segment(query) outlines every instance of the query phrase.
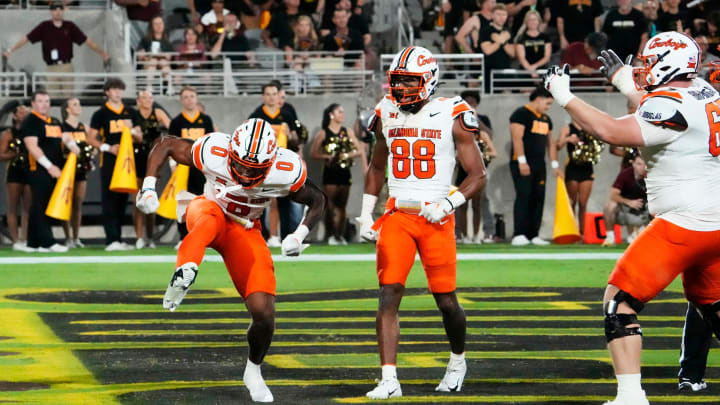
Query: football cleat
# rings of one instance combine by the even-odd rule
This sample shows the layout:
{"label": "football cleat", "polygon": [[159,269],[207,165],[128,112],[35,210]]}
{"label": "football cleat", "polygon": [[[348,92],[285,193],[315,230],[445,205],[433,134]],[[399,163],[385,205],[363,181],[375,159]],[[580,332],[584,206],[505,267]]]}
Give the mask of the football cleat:
{"label": "football cleat", "polygon": [[197,264],[189,262],[181,266],[175,271],[163,298],[163,307],[173,312],[175,311],[186,295],[190,286],[194,283],[198,270]]}
{"label": "football cleat", "polygon": [[686,391],[697,392],[705,390],[709,387],[704,379],[698,382],[694,382],[690,379],[681,377],[679,380],[678,389],[680,391]]}
{"label": "football cleat", "polygon": [[602,405],[649,405],[649,402],[646,397],[644,391],[639,391],[639,393],[634,395],[619,395],[612,401],[607,401]]}
{"label": "football cleat", "polygon": [[259,371],[252,370],[248,367],[246,367],[243,377],[243,381],[250,394],[251,397],[254,402],[273,402],[274,398],[272,394]]}
{"label": "football cleat", "polygon": [[402,396],[402,392],[401,387],[397,378],[390,378],[388,379],[384,379],[379,382],[376,388],[366,393],[366,396],[370,399],[379,399],[398,398]]}
{"label": "football cleat", "polygon": [[444,392],[460,392],[467,369],[466,361],[464,359],[460,361],[456,361],[450,360],[446,369],[446,372],[443,378],[439,384],[435,389],[435,391]]}

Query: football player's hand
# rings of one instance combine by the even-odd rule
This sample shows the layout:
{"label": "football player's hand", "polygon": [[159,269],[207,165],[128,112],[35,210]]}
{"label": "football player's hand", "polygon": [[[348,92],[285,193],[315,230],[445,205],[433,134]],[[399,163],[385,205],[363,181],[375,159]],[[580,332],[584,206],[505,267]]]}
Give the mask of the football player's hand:
{"label": "football player's hand", "polygon": [[561,107],[565,107],[575,96],[570,91],[570,69],[568,64],[566,64],[561,68],[555,65],[548,69],[544,77],[544,86],[553,96],[555,100]]}
{"label": "football player's hand", "polygon": [[525,163],[519,163],[519,172],[521,176],[529,176],[531,172],[529,164]]}
{"label": "football player's hand", "polygon": [[356,221],[360,226],[360,231],[359,235],[361,239],[367,242],[373,242],[377,240],[378,235],[377,231],[373,230],[372,226],[374,222],[371,216],[368,215],[364,216],[356,217]]}
{"label": "football player's hand", "polygon": [[137,193],[136,200],[136,205],[139,210],[145,214],[152,214],[158,209],[160,205],[158,197],[156,191],[153,189],[144,189],[139,193]]}
{"label": "football player's hand", "polygon": [[299,256],[303,249],[303,245],[299,239],[295,234],[288,234],[283,240],[281,244],[281,252],[282,256]]}
{"label": "football player's hand", "polygon": [[438,223],[442,221],[446,216],[453,212],[453,207],[449,200],[446,198],[441,201],[423,205],[421,209],[420,215],[427,219],[430,223]]}
{"label": "football player's hand", "polygon": [[624,63],[613,50],[603,50],[597,58],[602,64],[599,70],[607,78],[609,82],[617,88],[622,94],[627,95],[636,90],[633,77],[632,59],[632,55],[628,55]]}
{"label": "football player's hand", "polygon": [[197,265],[194,263],[186,263],[177,269],[173,275],[163,298],[163,307],[173,312],[180,304],[188,292],[189,288],[194,282],[197,275],[198,269]]}

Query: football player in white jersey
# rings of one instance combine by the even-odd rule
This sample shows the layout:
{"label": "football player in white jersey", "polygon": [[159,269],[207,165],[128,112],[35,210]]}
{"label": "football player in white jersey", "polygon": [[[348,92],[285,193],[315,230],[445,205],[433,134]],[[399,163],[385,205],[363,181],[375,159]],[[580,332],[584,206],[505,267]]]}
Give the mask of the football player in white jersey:
{"label": "football player in white jersey", "polygon": [[[464,352],[466,325],[465,314],[456,297],[456,248],[454,234],[454,210],[484,187],[486,180],[485,169],[479,149],[474,140],[478,127],[477,117],[468,104],[459,97],[447,98],[431,98],[438,84],[439,72],[437,61],[427,49],[411,45],[396,55],[388,72],[390,94],[378,104],[369,127],[376,133],[377,141],[373,158],[366,176],[361,216],[357,219],[361,224],[361,236],[366,239],[377,239],[377,273],[380,286],[379,306],[376,319],[376,329],[382,368],[382,380],[367,396],[372,399],[400,398],[402,391],[395,372],[399,335],[398,308],[404,292],[406,280],[418,252],[422,261],[430,289],[442,314],[451,352],[446,374],[437,387],[437,391],[460,391],[466,370]],[[384,181],[387,165],[389,196],[386,213],[374,223],[371,214]],[[450,194],[456,155],[468,175],[456,191]]]}
{"label": "football player in white jersey", "polygon": [[260,365],[269,348],[274,330],[275,277],[271,254],[261,234],[258,218],[273,198],[286,196],[309,207],[306,217],[294,232],[283,240],[281,249],[284,256],[295,256],[301,253],[304,239],[315,224],[322,218],[326,203],[325,195],[307,177],[306,165],[299,156],[293,152],[277,146],[275,134],[269,123],[259,119],[249,119],[237,128],[232,135],[216,132],[204,136],[193,142],[170,136],[161,137],[154,146],[148,158],[147,171],[136,205],[144,213],[154,213],[159,206],[155,185],[157,172],[167,158],[171,157],[180,164],[191,165],[202,171],[206,178],[204,195],[195,197],[188,205],[185,215],[189,233],[183,240],[178,252],[175,271],[163,299],[163,306],[171,311],[176,309],[194,282],[206,247],[211,247],[221,254],[235,286],[252,317],[252,321],[247,333],[249,353],[243,379],[254,402],[273,402],[273,397],[260,372]]}
{"label": "football player in white jersey", "polygon": [[663,32],[651,38],[642,51],[643,66],[634,69],[620,60],[612,51],[602,52],[603,71],[610,80],[627,98],[640,104],[634,114],[616,118],[591,106],[572,94],[569,89],[569,76],[567,68],[551,67],[545,77],[545,84],[556,100],[585,129],[611,145],[643,147],[643,155],[647,161],[647,188],[649,211],[656,217],[626,251],[617,263],[609,279],[604,298],[605,331],[618,383],[617,395],[610,405],[642,405],[648,403],[640,383],[642,332],[636,316],[644,305],[671,283],[678,275],[682,275],[686,298],[699,308],[716,333],[720,332],[720,255],[717,248],[720,243],[720,101],[720,95],[704,80],[697,78],[701,50],[692,38],[677,32]]}

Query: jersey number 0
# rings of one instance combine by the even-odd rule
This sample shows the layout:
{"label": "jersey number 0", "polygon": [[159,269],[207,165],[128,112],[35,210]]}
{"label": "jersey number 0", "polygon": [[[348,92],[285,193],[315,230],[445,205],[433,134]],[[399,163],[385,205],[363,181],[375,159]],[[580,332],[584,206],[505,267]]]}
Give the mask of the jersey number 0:
{"label": "jersey number 0", "polygon": [[[435,153],[435,145],[432,141],[423,139],[417,140],[412,144],[412,149],[408,140],[402,139],[396,139],[391,143],[392,163],[393,176],[398,179],[405,179],[409,177],[411,172],[419,179],[427,179],[432,178],[435,174],[436,170],[434,157]],[[411,148],[412,150],[412,172],[410,162]]]}

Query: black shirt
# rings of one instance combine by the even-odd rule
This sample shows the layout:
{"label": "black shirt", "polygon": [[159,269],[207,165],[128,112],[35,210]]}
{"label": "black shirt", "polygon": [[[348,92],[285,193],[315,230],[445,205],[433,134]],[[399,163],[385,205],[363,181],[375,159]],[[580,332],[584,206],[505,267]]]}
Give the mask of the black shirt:
{"label": "black shirt", "polygon": [[175,50],[171,43],[167,39],[155,40],[147,37],[143,37],[140,42],[137,49],[138,51],[151,52],[153,51],[153,42],[157,42],[159,44],[155,46],[158,48],[157,52],[175,52]]}
{"label": "black shirt", "polygon": [[[62,130],[60,121],[52,117],[42,117],[33,110],[23,122],[20,132],[25,144],[27,137],[37,137],[37,144],[47,159],[54,165],[58,167],[63,167],[62,138]],[[30,171],[34,172],[38,170],[41,172],[46,172],[45,168],[37,163],[32,155],[30,155]]]}
{"label": "black shirt", "polygon": [[602,30],[608,36],[607,49],[611,49],[624,61],[628,55],[636,55],[638,52],[642,34],[647,32],[647,22],[642,12],[631,7],[629,14],[624,15],[619,12],[617,8],[614,8],[606,15]]}
{"label": "black shirt", "polygon": [[273,13],[271,19],[266,28],[271,38],[277,38],[278,48],[282,49],[285,47],[292,47],[294,34],[291,27],[294,26],[298,18],[301,14],[288,15],[285,10],[282,10],[277,12]]}
{"label": "black shirt", "polygon": [[[548,136],[552,128],[552,122],[549,116],[545,114],[539,114],[530,109],[528,106],[523,106],[514,111],[510,118],[510,123],[516,123],[524,126],[523,141],[524,153],[528,161],[540,162],[544,162],[546,147],[547,149]],[[512,160],[517,160],[513,147],[511,142],[511,150]]]}
{"label": "black shirt", "polygon": [[600,0],[565,0],[561,13],[559,16],[563,18],[564,24],[564,33],[567,40],[570,43],[578,41],[584,41],[587,35],[595,31],[594,19],[603,13],[603,7]]}
{"label": "black shirt", "polygon": [[138,124],[140,127],[143,134],[143,144],[147,146],[151,145],[156,139],[160,137],[162,133],[161,126],[156,114],[156,109],[154,106],[150,114],[146,119],[138,110]]}
{"label": "black shirt", "polygon": [[105,143],[110,145],[119,144],[123,129],[127,124],[126,120],[131,122],[131,128],[139,124],[137,112],[133,109],[123,105],[120,110],[114,110],[106,103],[92,115],[91,119],[90,128],[97,130]]}
{"label": "black shirt", "polygon": [[[493,69],[501,69],[510,68],[511,64],[509,56],[504,50],[504,46],[500,46],[494,53],[485,55],[485,64],[486,70]],[[481,28],[479,39],[479,43],[488,41],[492,42],[492,35],[501,33],[508,30],[502,29],[497,29],[493,24],[489,24]]]}
{"label": "black shirt", "polygon": [[[226,32],[221,48],[221,52],[246,52],[251,50],[249,42],[247,38],[242,32],[236,31],[232,37],[232,39]],[[229,59],[236,61],[243,61],[247,60],[247,57],[242,55],[229,55]]]}
{"label": "black shirt", "polygon": [[525,51],[525,57],[527,61],[531,65],[542,59],[545,55],[545,44],[550,42],[546,34],[542,33],[535,37],[532,37],[525,32],[518,40],[516,43],[522,45]]}
{"label": "black shirt", "polygon": [[171,121],[168,134],[192,140],[196,140],[204,135],[215,131],[212,120],[208,115],[198,112],[195,117],[189,117],[183,111]]}
{"label": "black shirt", "polygon": [[87,141],[87,134],[85,125],[80,121],[76,127],[71,126],[68,122],[62,122],[61,127],[63,133],[69,133],[76,142],[76,143],[85,142]]}
{"label": "black shirt", "polygon": [[262,119],[270,123],[278,139],[278,145],[296,152],[299,150],[299,146],[294,141],[292,144],[288,142],[287,134],[284,134],[281,129],[283,123],[287,124],[290,130],[294,129],[296,117],[288,108],[288,104],[286,102],[274,115],[270,115],[264,107],[264,105],[259,106],[249,117]]}
{"label": "black shirt", "polygon": [[687,17],[686,13],[681,9],[677,14],[673,14],[664,12],[661,7],[658,11],[658,17],[655,22],[658,34],[660,32],[673,31],[677,31],[677,21],[681,21],[681,24],[683,29],[687,27],[686,17]]}
{"label": "black shirt", "polygon": [[323,51],[337,51],[341,49],[348,51],[364,51],[364,44],[361,32],[351,29],[349,29],[347,35],[339,34],[334,28],[328,35],[323,38]]}

